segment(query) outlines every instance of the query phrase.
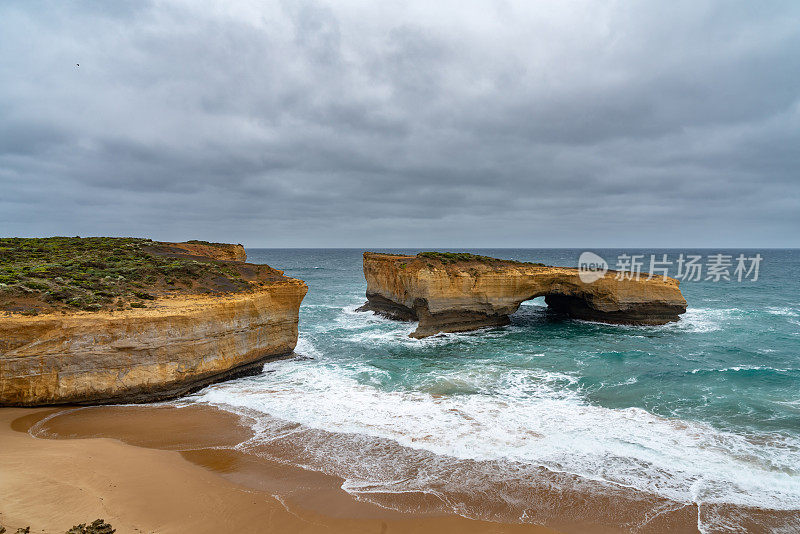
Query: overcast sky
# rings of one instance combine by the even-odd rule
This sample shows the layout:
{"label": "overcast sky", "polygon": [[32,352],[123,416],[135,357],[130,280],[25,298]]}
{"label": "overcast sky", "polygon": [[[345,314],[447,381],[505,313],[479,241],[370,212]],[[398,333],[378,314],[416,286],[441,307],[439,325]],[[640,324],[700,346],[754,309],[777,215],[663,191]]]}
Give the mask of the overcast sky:
{"label": "overcast sky", "polygon": [[585,247],[800,246],[800,6],[799,2],[613,1],[255,1],[141,0],[104,2],[5,0],[0,4],[0,235],[133,235],[165,240],[204,239],[270,247]]}

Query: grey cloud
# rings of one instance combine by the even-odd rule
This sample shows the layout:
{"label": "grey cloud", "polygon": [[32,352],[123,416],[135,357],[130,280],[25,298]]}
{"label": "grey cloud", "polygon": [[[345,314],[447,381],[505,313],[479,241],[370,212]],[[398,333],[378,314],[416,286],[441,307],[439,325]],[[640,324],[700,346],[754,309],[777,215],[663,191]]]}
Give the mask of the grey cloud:
{"label": "grey cloud", "polygon": [[800,187],[800,9],[793,3],[674,2],[613,5],[596,2],[562,4],[511,2],[477,5],[419,2],[388,4],[313,1],[260,3],[164,1],[160,2],[8,2],[0,6],[0,219],[0,235],[98,234],[146,235],[166,239],[202,238],[262,246],[798,246]]}

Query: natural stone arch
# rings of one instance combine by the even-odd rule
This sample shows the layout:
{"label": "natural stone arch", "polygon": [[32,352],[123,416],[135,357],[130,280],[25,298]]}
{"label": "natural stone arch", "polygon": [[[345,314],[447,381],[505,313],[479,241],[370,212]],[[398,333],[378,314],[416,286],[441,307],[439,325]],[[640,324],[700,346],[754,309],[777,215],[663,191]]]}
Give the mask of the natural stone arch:
{"label": "natural stone arch", "polygon": [[548,306],[571,317],[611,323],[657,325],[677,320],[687,308],[676,279],[666,278],[617,279],[613,271],[590,283],[583,282],[574,268],[551,267],[468,255],[452,261],[446,258],[381,254],[364,252],[364,272],[367,283],[367,302],[360,310],[370,310],[398,320],[419,320],[419,325],[411,337],[426,337],[441,332],[456,332],[508,324],[510,317],[524,301],[543,296]]}

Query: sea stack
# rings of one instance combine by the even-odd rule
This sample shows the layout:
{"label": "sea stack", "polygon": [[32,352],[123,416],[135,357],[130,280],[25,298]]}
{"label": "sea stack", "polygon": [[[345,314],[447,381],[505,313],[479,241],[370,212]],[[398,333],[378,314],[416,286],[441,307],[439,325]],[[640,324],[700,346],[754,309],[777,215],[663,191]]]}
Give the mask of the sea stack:
{"label": "sea stack", "polygon": [[675,279],[658,276],[649,279],[646,273],[636,279],[619,278],[613,270],[591,282],[582,282],[577,269],[497,259],[469,254],[437,253],[421,253],[415,256],[364,252],[363,269],[367,284],[367,303],[358,310],[372,311],[397,320],[419,321],[418,327],[410,337],[421,338],[444,332],[459,332],[506,324],[522,302],[544,295],[549,308],[573,318],[610,323],[637,325],[658,325],[676,321],[686,310],[686,302]]}
{"label": "sea stack", "polygon": [[201,242],[161,243],[147,240],[100,238],[54,238],[39,240],[3,240],[4,249],[12,259],[4,264],[6,281],[0,287],[0,406],[28,406],[73,403],[78,404],[121,403],[156,401],[178,396],[214,382],[260,371],[265,360],[291,354],[297,342],[299,307],[307,291],[306,284],[266,265],[247,264],[243,246]]}

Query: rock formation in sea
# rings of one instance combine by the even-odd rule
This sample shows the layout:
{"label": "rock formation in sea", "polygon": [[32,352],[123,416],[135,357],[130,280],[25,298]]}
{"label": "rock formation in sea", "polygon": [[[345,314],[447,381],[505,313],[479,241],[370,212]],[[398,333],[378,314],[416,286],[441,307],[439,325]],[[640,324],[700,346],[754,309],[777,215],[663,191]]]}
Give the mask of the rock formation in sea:
{"label": "rock formation in sea", "polygon": [[422,338],[442,332],[458,332],[508,324],[510,317],[524,301],[543,295],[549,308],[573,318],[612,323],[638,325],[657,325],[675,321],[686,311],[686,302],[675,279],[643,275],[638,279],[617,279],[617,272],[611,271],[591,283],[583,283],[576,268],[552,267],[466,254],[424,253],[413,256],[364,252],[363,269],[367,284],[366,294],[368,301],[358,310],[375,312],[393,319],[420,322],[411,337]]}
{"label": "rock formation in sea", "polygon": [[[284,276],[282,272],[266,266],[244,263],[245,255],[242,246],[205,243],[161,243],[139,240],[133,243],[112,241],[110,256],[106,250],[85,272],[121,272],[120,276],[84,276],[52,262],[34,284],[29,277],[14,286],[4,285],[7,292],[20,285],[15,302],[26,302],[27,309],[18,313],[8,304],[0,315],[0,406],[27,406],[71,403],[84,404],[144,402],[173,398],[217,381],[259,372],[266,360],[293,353],[298,337],[298,311],[308,288],[303,281]],[[87,279],[92,287],[75,297],[62,303],[52,297]],[[115,263],[104,263],[103,257],[113,257],[115,247],[124,249]],[[44,288],[37,294],[21,284]],[[104,301],[103,293],[117,295]],[[47,244],[31,250],[47,250]],[[47,278],[47,272],[61,275]],[[126,285],[125,277],[135,280]],[[85,304],[91,298],[102,299]],[[140,283],[150,279],[151,285]]]}

